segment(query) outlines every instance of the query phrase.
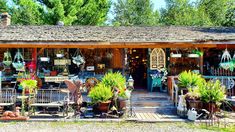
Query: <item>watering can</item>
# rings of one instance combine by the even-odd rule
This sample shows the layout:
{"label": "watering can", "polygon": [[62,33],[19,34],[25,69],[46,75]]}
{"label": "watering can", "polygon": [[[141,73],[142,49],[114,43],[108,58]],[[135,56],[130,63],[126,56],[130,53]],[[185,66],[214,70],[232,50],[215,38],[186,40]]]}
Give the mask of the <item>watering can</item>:
{"label": "watering can", "polygon": [[194,121],[202,115],[203,114],[198,115],[196,110],[193,108],[190,110],[188,110],[188,114],[187,112],[188,118],[189,120]]}

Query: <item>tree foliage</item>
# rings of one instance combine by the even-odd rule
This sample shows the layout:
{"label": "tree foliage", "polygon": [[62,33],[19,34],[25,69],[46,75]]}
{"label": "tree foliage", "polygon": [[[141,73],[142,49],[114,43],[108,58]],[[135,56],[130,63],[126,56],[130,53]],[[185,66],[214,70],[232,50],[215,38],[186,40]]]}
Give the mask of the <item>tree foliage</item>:
{"label": "tree foliage", "polygon": [[151,0],[117,0],[116,4],[115,2],[114,5],[114,14],[115,16],[113,21],[113,25],[129,26],[130,25],[158,25],[159,15],[158,11],[154,11],[153,8],[153,4],[149,1]]}
{"label": "tree foliage", "polygon": [[1,12],[5,12],[9,11],[7,4],[7,1],[5,0],[0,0],[0,14]]}
{"label": "tree foliage", "polygon": [[[53,25],[57,24],[58,21],[62,21],[65,25],[102,25],[106,21],[108,12],[111,4],[110,0],[12,0],[12,3],[9,8],[10,8],[10,13],[12,16],[12,20],[13,24],[28,25],[39,25],[46,24]],[[6,1],[2,0],[0,0],[0,4],[1,10],[6,10],[8,6],[4,6],[6,5]]]}
{"label": "tree foliage", "polygon": [[45,23],[44,20],[45,20],[43,15],[45,12],[43,6],[37,3],[33,0],[13,0],[14,4],[11,8],[12,22],[13,24],[28,25],[41,25]]}
{"label": "tree foliage", "polygon": [[230,26],[234,25],[234,18],[235,14],[234,9],[234,1],[230,0],[198,0],[198,1],[194,3],[190,3],[190,0],[165,0],[166,4],[166,8],[161,10],[161,22],[166,25],[172,25],[193,26]]}

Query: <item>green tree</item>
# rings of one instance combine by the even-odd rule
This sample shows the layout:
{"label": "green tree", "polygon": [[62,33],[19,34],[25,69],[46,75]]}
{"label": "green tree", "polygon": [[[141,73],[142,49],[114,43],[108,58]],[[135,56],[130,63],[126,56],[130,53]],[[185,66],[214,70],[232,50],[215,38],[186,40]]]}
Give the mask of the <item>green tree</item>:
{"label": "green tree", "polygon": [[109,12],[110,4],[111,4],[109,0],[37,0],[41,3],[45,5],[47,11],[48,11],[46,15],[49,24],[55,24],[59,21],[63,21],[65,25],[101,25],[106,21],[108,10]]}
{"label": "green tree", "polygon": [[207,16],[202,14],[204,13],[203,12],[195,7],[196,6],[191,3],[190,4],[190,0],[165,0],[166,4],[166,8],[165,9],[161,9],[161,22],[166,25],[176,25],[185,26],[200,25],[204,25],[203,21],[207,20]]}
{"label": "green tree", "polygon": [[112,22],[113,25],[129,26],[130,25],[141,25],[146,26],[157,25],[159,21],[159,15],[158,11],[154,11],[153,8],[153,4],[149,1],[151,0],[117,0],[116,4],[115,2],[114,5],[114,14],[115,16]]}
{"label": "green tree", "polygon": [[37,3],[33,0],[13,0],[13,6],[11,8],[12,22],[13,24],[28,25],[39,25],[44,24],[44,20],[45,20],[43,16],[44,12],[43,6]]}
{"label": "green tree", "polygon": [[103,25],[107,19],[107,15],[109,11],[111,4],[110,0],[83,0],[83,3],[80,9],[77,14],[77,20],[75,20],[74,24],[79,25]]}
{"label": "green tree", "polygon": [[198,9],[203,10],[204,10],[204,12],[209,18],[213,26],[222,26],[223,24],[226,20],[226,15],[230,9],[231,2],[232,3],[234,3],[234,0],[200,0],[199,2]]}
{"label": "green tree", "polygon": [[231,4],[231,6],[227,12],[225,18],[225,20],[223,26],[231,26],[235,27],[235,3]]}
{"label": "green tree", "polygon": [[44,14],[47,19],[46,18],[46,23],[49,24],[55,25],[58,21],[60,21],[64,22],[65,25],[72,25],[73,22],[78,19],[77,16],[76,16],[79,11],[82,4],[83,4],[83,0],[38,0],[46,9],[47,13],[46,11],[45,14]]}
{"label": "green tree", "polygon": [[0,13],[9,11],[9,9],[7,5],[7,1],[5,0],[0,0]]}

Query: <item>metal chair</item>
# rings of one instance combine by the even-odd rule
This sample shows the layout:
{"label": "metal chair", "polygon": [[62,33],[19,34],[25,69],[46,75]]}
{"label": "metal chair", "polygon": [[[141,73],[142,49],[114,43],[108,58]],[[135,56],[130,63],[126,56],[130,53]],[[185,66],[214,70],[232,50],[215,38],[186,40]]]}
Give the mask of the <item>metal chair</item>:
{"label": "metal chair", "polygon": [[162,80],[161,82],[162,78],[160,77],[152,77],[152,82],[151,89],[151,93],[154,89],[154,87],[159,87],[161,92],[162,90]]}

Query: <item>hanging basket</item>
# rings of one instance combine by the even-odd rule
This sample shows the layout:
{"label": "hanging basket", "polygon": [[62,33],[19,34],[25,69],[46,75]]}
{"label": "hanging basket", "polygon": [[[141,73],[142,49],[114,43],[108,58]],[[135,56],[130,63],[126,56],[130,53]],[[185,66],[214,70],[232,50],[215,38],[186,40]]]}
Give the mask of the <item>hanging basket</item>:
{"label": "hanging basket", "polygon": [[226,70],[228,70],[231,66],[231,60],[232,62],[231,56],[228,51],[226,48],[221,58],[221,60],[219,66]]}
{"label": "hanging basket", "polygon": [[78,66],[84,63],[85,63],[85,59],[81,53],[79,49],[77,49],[73,57],[71,58],[73,59],[72,62]]}
{"label": "hanging basket", "polygon": [[4,52],[3,64],[6,66],[10,66],[12,64],[12,60],[11,53],[9,51],[5,51],[7,52]]}
{"label": "hanging basket", "polygon": [[14,60],[12,64],[13,66],[16,70],[17,71],[25,71],[25,67],[24,66],[25,64],[24,59],[22,55],[19,50],[18,48],[18,50],[15,56],[14,55]]}

